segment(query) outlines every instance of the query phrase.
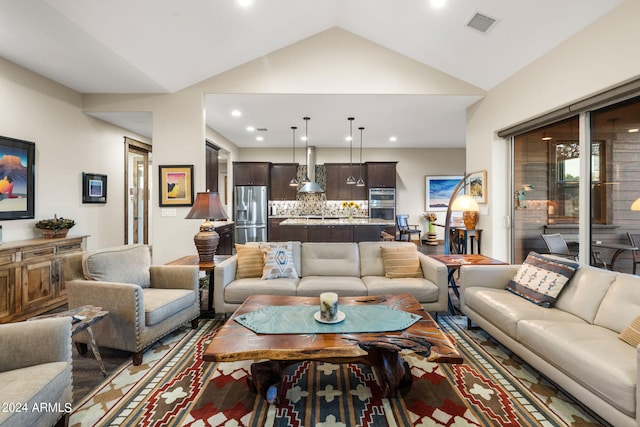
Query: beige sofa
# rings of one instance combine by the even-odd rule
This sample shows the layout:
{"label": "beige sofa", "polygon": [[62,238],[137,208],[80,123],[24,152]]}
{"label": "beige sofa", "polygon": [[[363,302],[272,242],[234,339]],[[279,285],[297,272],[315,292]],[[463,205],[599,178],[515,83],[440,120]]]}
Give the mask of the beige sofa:
{"label": "beige sofa", "polygon": [[552,308],[543,308],[505,290],[506,285],[519,269],[520,265],[494,266],[462,266],[461,271],[461,310],[471,320],[517,354],[532,366],[606,420],[617,427],[638,425],[638,363],[640,351],[619,338],[619,334],[640,314],[640,277],[600,269],[580,264],[576,272],[562,290]]}
{"label": "beige sofa", "polygon": [[430,312],[447,311],[447,269],[445,265],[419,252],[418,257],[423,274],[422,278],[386,278],[380,247],[416,247],[413,243],[404,242],[308,243],[293,242],[293,260],[299,277],[264,280],[260,278],[248,278],[236,279],[236,272],[238,261],[236,254],[215,267],[214,274],[214,299],[216,313],[228,314],[236,310],[247,297],[254,294],[261,294],[295,296],[318,296],[322,292],[330,291],[342,296],[357,296],[410,293]]}
{"label": "beige sofa", "polygon": [[0,325],[0,402],[3,406],[0,412],[0,426],[38,426],[67,425],[72,403],[72,371],[71,320],[70,316]]}
{"label": "beige sofa", "polygon": [[[99,250],[69,255],[63,258],[64,275],[70,309],[86,305],[98,306],[110,312],[107,317],[92,327],[97,345],[133,352],[133,365],[141,364],[144,350],[160,338],[190,321],[193,328],[197,328],[200,311],[199,302],[198,266],[151,265],[149,248],[145,245],[124,245]],[[83,352],[91,339],[85,330],[74,336],[74,342],[84,344]]]}

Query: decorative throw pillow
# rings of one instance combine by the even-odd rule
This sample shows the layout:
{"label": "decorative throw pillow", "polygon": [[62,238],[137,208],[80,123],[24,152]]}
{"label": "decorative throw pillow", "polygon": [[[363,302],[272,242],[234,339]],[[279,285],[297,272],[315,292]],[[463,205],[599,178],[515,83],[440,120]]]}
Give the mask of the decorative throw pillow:
{"label": "decorative throw pillow", "polygon": [[235,244],[237,258],[236,279],[261,277],[263,273],[264,263],[264,255],[259,246],[257,245],[249,245]]}
{"label": "decorative throw pillow", "polygon": [[259,245],[264,255],[264,266],[262,274],[262,280],[280,278],[297,278],[299,277],[294,265],[292,248],[294,247],[291,242],[284,243],[263,243]]}
{"label": "decorative throw pillow", "polygon": [[410,246],[386,247],[380,247],[385,273],[385,277],[390,278],[408,278],[423,277],[423,273],[420,264],[416,247],[414,245]]}
{"label": "decorative throw pillow", "polygon": [[631,345],[631,346],[636,347],[640,344],[640,316],[638,316],[620,333],[619,338]]}
{"label": "decorative throw pillow", "polygon": [[553,305],[559,294],[565,285],[571,278],[577,269],[579,264],[566,259],[542,255],[532,251],[530,252],[514,277],[506,286],[507,290],[532,302],[543,307],[549,308]]}

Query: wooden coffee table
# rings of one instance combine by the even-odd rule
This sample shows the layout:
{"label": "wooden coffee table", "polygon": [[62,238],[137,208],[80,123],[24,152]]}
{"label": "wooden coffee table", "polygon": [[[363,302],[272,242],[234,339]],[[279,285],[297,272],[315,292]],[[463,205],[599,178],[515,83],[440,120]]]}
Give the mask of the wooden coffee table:
{"label": "wooden coffee table", "polygon": [[319,297],[296,297],[257,295],[249,297],[216,333],[203,355],[204,361],[229,362],[244,360],[268,360],[251,365],[251,374],[247,381],[251,389],[266,398],[267,390],[275,384],[279,398],[282,373],[291,364],[304,360],[326,361],[332,363],[361,363],[373,366],[377,373],[385,396],[397,396],[398,389],[411,386],[412,375],[407,364],[398,353],[406,348],[425,356],[430,362],[445,363],[462,363],[463,359],[450,338],[442,332],[436,323],[413,296],[405,294],[339,298],[339,305],[360,305],[381,304],[419,315],[421,319],[403,331],[372,333],[258,334],[236,322],[234,318],[267,306],[308,305],[319,306]]}

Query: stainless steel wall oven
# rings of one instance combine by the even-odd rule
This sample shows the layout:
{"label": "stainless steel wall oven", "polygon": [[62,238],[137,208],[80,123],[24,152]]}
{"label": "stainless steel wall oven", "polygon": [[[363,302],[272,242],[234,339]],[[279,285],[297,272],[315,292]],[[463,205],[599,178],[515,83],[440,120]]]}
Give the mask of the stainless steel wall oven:
{"label": "stainless steel wall oven", "polygon": [[390,220],[395,220],[396,200],[396,192],[395,188],[371,188],[369,191],[369,214],[370,218]]}

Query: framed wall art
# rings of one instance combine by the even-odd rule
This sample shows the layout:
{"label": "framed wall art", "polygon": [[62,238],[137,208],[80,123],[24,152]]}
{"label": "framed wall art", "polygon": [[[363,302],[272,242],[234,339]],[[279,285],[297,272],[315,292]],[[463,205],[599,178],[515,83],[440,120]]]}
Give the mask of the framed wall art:
{"label": "framed wall art", "polygon": [[6,137],[0,137],[0,220],[25,219],[34,219],[35,191],[35,143]]}
{"label": "framed wall art", "polygon": [[487,170],[482,171],[469,173],[466,185],[467,185],[467,194],[468,194],[475,199],[477,203],[482,204],[487,204]]}
{"label": "framed wall art", "polygon": [[426,202],[425,211],[446,211],[448,207],[449,201],[456,186],[465,177],[461,176],[426,176]]}
{"label": "framed wall art", "polygon": [[160,165],[159,169],[160,207],[177,206],[189,206],[193,205],[194,198],[193,183],[193,165]]}
{"label": "framed wall art", "polygon": [[83,184],[82,203],[107,203],[107,175],[82,172],[82,179]]}

